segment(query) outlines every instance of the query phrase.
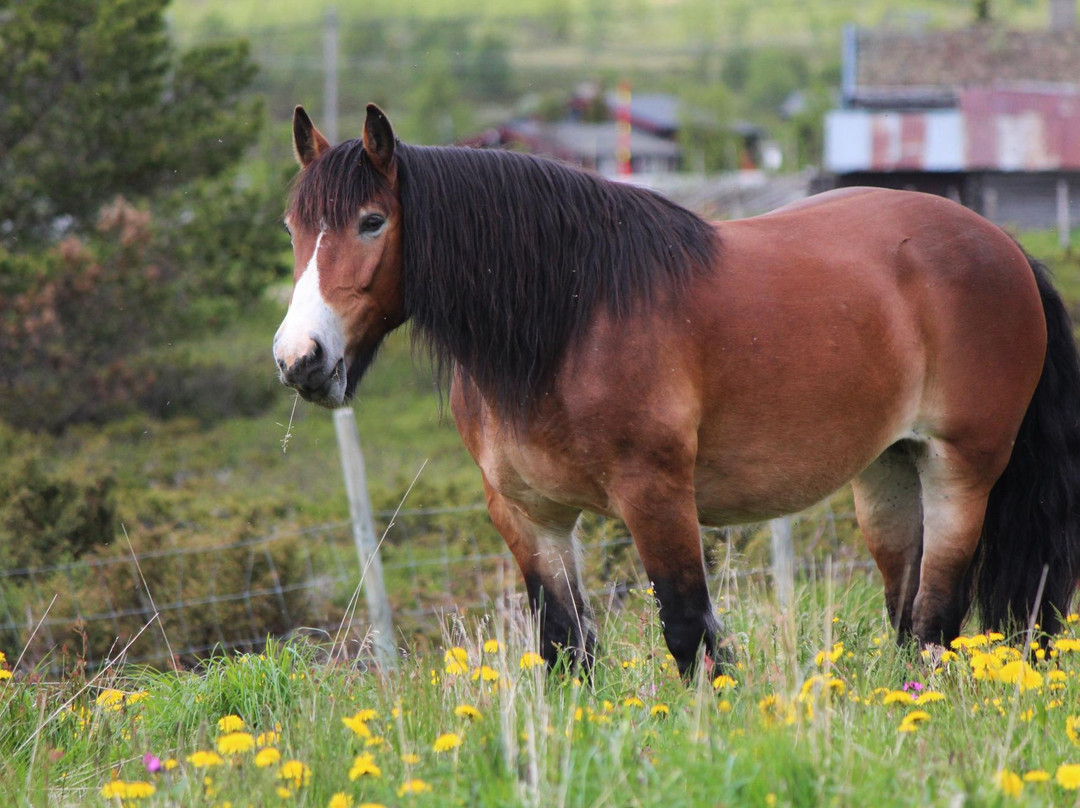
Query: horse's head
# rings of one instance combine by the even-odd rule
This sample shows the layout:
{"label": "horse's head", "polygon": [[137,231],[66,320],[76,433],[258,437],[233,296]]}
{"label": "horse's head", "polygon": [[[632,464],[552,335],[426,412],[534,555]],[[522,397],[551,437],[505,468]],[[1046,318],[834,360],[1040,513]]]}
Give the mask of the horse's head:
{"label": "horse's head", "polygon": [[369,104],[362,139],[332,147],[299,105],[295,110],[293,128],[295,153],[301,166],[285,222],[291,234],[294,253],[294,287],[288,311],[275,336],[273,350],[282,383],[296,389],[305,399],[329,407],[340,406],[352,393],[373,358],[383,337],[405,319],[401,281],[401,216],[394,134],[386,117],[376,106]]}

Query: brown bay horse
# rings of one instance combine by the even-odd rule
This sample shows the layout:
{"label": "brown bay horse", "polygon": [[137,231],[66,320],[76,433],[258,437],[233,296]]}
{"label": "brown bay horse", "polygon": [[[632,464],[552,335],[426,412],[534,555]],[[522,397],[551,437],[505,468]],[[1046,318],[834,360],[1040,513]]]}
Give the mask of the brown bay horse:
{"label": "brown bay horse", "polygon": [[273,346],[282,381],[316,404],[335,407],[350,398],[385,334],[408,320],[450,387],[450,406],[461,436],[481,470],[490,514],[520,566],[541,627],[542,651],[552,661],[561,646],[588,660],[596,635],[583,589],[575,527],[583,509],[624,519],[655,590],[666,642],[684,675],[703,651],[713,659],[730,657],[707,588],[698,526],[754,522],[805,508],[852,480],[860,528],[884,579],[887,609],[900,635],[940,643],[956,636],[973,600],[986,624],[1004,628],[1035,613],[1048,631],[1068,608],[1080,574],[1080,368],[1067,315],[1044,270],[993,224],[945,198],[863,188],[822,194],[764,216],[710,224],[657,195],[523,154],[400,144],[382,112],[370,105],[362,138],[331,147],[300,107],[294,115],[294,145],[301,167],[286,215],[295,251],[295,288]]}

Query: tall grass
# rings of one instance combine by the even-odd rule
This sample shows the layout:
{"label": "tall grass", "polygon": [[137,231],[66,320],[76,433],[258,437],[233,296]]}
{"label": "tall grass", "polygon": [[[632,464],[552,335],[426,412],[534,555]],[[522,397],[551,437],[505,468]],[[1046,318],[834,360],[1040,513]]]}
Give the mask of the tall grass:
{"label": "tall grass", "polygon": [[[446,618],[442,649],[403,657],[396,672],[367,670],[362,659],[332,661],[315,645],[271,643],[264,654],[214,659],[199,671],[171,673],[121,667],[92,680],[37,681],[25,672],[0,683],[0,803],[7,805],[237,805],[698,806],[923,805],[1074,804],[1080,759],[1080,645],[1076,617],[1061,639],[1042,638],[1030,665],[1022,655],[1023,638],[980,637],[940,659],[891,642],[877,585],[860,575],[801,585],[793,609],[781,613],[762,590],[738,592],[738,610],[723,614],[738,641],[737,668],[702,673],[688,685],[680,680],[662,642],[654,604],[647,590],[634,590],[622,608],[602,611],[600,656],[591,678],[529,665],[535,635],[530,619],[514,606],[495,610],[476,621]],[[147,798],[112,798],[135,782],[154,786]]]}

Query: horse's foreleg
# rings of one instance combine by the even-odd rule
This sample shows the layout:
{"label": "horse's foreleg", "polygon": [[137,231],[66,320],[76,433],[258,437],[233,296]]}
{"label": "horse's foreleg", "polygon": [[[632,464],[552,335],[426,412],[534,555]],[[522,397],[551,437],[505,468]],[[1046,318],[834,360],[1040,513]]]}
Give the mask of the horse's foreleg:
{"label": "horse's foreleg", "polygon": [[573,661],[591,667],[594,657],[596,640],[594,620],[582,584],[579,559],[580,550],[575,528],[580,512],[548,501],[533,501],[527,505],[508,499],[491,488],[485,479],[485,490],[489,512],[496,527],[506,542],[523,574],[531,606],[539,621],[541,653],[550,666],[556,664],[560,650],[568,650]]}
{"label": "horse's foreleg", "polygon": [[647,480],[643,486],[622,486],[618,494],[621,515],[631,533],[658,602],[665,640],[684,678],[692,677],[702,648],[710,660],[727,663],[733,662],[733,655],[722,638],[721,627],[713,609],[707,586],[699,528],[692,486],[679,487],[652,475],[643,475]]}

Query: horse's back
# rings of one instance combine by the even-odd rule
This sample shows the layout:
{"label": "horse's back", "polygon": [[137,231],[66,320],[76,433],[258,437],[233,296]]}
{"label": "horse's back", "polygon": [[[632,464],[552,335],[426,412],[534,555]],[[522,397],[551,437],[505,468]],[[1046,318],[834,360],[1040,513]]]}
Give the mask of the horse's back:
{"label": "horse's back", "polygon": [[969,433],[990,452],[1011,441],[1041,370],[1045,336],[1038,293],[1025,257],[1007,235],[970,211],[936,196],[872,189],[847,189],[797,203],[769,215],[721,224],[723,258],[714,275],[686,300],[701,323],[702,413],[698,444],[698,484],[703,516],[714,521],[755,518],[804,507],[843,484],[898,440]]}

